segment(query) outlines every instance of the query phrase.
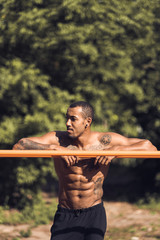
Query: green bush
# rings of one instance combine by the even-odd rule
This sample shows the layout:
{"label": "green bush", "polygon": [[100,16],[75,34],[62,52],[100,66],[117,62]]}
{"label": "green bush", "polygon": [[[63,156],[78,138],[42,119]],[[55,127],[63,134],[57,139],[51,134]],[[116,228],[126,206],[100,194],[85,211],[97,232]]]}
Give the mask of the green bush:
{"label": "green bush", "polygon": [[31,235],[31,229],[29,227],[26,231],[22,230],[20,232],[21,237],[26,238],[30,237]]}
{"label": "green bush", "polygon": [[[53,201],[49,205],[45,203],[45,202],[40,195],[39,196],[34,202],[32,205],[26,205],[24,209],[21,211],[16,211],[18,210],[13,211],[5,210],[5,208],[0,207],[0,218],[1,224],[12,224],[10,225],[24,223],[29,223],[35,226],[38,225],[43,224],[47,224],[52,221],[56,210],[57,204],[56,200],[54,198]],[[6,213],[7,211],[7,215]]]}

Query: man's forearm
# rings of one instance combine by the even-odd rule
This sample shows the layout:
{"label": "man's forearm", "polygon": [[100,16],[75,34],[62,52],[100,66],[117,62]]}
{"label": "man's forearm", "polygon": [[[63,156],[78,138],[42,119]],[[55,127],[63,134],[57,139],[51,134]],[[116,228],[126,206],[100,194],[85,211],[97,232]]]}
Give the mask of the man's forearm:
{"label": "man's forearm", "polygon": [[124,145],[114,146],[108,149],[109,150],[125,151],[157,151],[157,148],[148,140],[142,140],[138,142],[130,145]]}
{"label": "man's forearm", "polygon": [[27,150],[45,150],[50,149],[50,144],[44,144],[38,143],[26,138],[19,140],[19,142],[13,146],[13,149],[16,150],[16,149],[19,150],[24,150],[22,149]]}

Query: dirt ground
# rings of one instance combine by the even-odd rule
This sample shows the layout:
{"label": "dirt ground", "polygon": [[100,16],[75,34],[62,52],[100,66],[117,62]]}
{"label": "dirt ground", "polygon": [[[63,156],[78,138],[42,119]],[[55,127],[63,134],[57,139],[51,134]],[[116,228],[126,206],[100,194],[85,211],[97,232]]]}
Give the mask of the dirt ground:
{"label": "dirt ground", "polygon": [[[158,213],[151,212],[147,210],[141,209],[135,206],[128,203],[122,202],[104,202],[105,207],[106,209],[108,225],[105,240],[155,240],[160,239],[160,212]],[[30,237],[22,237],[22,233],[21,235],[20,232],[27,232],[30,227],[29,225],[20,225],[14,226],[0,225],[0,240],[27,240],[25,239],[32,240],[50,240],[50,230],[51,225],[43,225],[31,228]]]}
{"label": "dirt ground", "polygon": [[[158,213],[151,212],[147,210],[141,209],[135,206],[128,203],[122,202],[103,202],[106,209],[108,225],[105,240],[109,239],[110,240],[155,240],[160,239],[160,212]],[[43,225],[33,228],[31,228],[31,232],[29,237],[22,237],[21,232],[26,233],[30,227],[29,225],[19,225],[15,226],[5,225],[0,225],[0,240],[27,240],[25,239],[32,240],[50,240],[50,230],[51,225]]]}

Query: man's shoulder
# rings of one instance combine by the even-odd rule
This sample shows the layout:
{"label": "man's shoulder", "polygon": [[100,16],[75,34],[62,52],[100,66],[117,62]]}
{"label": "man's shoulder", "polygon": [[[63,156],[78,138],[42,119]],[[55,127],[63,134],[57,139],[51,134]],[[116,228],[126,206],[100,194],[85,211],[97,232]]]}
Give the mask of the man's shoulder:
{"label": "man's shoulder", "polygon": [[67,138],[67,132],[65,131],[51,131],[47,133],[42,136],[42,137],[45,141],[47,138],[49,142],[50,141],[51,144],[58,143],[60,143],[61,139],[63,139]]}
{"label": "man's shoulder", "polygon": [[46,134],[50,135],[54,135],[52,136],[58,135],[59,136],[63,136],[67,135],[67,131],[51,131]]}
{"label": "man's shoulder", "polygon": [[57,131],[53,132],[57,137],[67,137],[68,135],[67,131]]}
{"label": "man's shoulder", "polygon": [[93,132],[94,136],[96,136],[96,137],[101,144],[104,145],[109,145],[111,143],[112,139],[113,138],[114,138],[115,133],[111,132]]}
{"label": "man's shoulder", "polygon": [[114,136],[115,133],[113,132],[102,132],[98,131],[94,131],[92,132],[93,136],[97,136],[99,138],[106,136]]}

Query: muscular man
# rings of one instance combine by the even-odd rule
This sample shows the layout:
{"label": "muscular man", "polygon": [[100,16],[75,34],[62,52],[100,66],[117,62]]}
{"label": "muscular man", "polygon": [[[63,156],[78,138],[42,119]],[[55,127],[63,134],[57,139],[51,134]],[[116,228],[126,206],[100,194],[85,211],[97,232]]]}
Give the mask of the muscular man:
{"label": "muscular man", "polygon": [[[59,203],[57,211],[54,218],[54,223],[51,229],[51,240],[83,240],[103,240],[106,229],[106,218],[105,211],[102,200],[103,192],[103,184],[108,172],[110,161],[115,157],[100,156],[93,158],[79,158],[75,156],[62,156],[62,157],[54,159],[55,168],[59,179]],[[71,104],[67,111],[66,120],[67,131],[60,131],[50,132],[40,137],[23,138],[18,143],[14,145],[13,149],[46,149],[61,150],[62,152],[67,149],[88,150],[141,150],[156,151],[156,149],[149,140],[146,140],[134,138],[127,138],[118,134],[110,132],[95,132],[91,131],[91,125],[94,115],[93,108],[87,103],[82,101]]]}

